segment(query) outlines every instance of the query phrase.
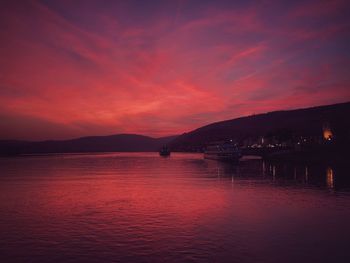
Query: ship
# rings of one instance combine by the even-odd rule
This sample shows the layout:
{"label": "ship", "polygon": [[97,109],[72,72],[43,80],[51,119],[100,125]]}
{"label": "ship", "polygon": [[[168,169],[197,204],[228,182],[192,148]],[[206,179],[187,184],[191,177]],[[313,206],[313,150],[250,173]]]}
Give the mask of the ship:
{"label": "ship", "polygon": [[166,145],[162,147],[159,152],[160,156],[170,156],[170,150],[169,149]]}
{"label": "ship", "polygon": [[204,152],[204,157],[205,159],[209,159],[228,162],[238,162],[239,160],[242,156],[240,149],[234,144],[230,141],[228,142],[214,142],[209,144],[206,148]]}

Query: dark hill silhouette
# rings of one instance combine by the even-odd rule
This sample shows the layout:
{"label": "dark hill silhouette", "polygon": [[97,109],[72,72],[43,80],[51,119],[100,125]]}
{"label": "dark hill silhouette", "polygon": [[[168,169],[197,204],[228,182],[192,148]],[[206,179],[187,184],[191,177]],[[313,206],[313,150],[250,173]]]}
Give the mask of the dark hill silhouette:
{"label": "dark hill silhouette", "polygon": [[117,134],[119,135],[103,136],[91,136],[68,140],[53,140],[34,142],[10,140],[4,141],[0,141],[0,153],[4,155],[29,154],[56,153],[67,153],[90,152],[101,152],[126,151],[130,152],[141,151],[157,151],[165,144],[167,144],[177,136],[173,136],[158,138],[154,138],[140,135],[130,134]]}
{"label": "dark hill silhouette", "polygon": [[52,153],[102,152],[123,151],[135,152],[136,151],[158,151],[164,144],[168,144],[173,151],[199,151],[203,149],[208,142],[228,139],[232,139],[237,142],[241,142],[249,138],[256,138],[260,136],[288,136],[292,134],[294,136],[322,136],[322,128],[325,123],[328,123],[334,133],[336,139],[335,141],[345,149],[350,146],[350,102],[338,104],[286,111],[278,111],[244,117],[218,122],[204,126],[188,133],[185,133],[179,136],[174,136],[159,138],[154,138],[140,135],[128,134],[123,134],[107,136],[95,136],[85,137],[69,140],[54,140],[34,142],[10,140],[4,141],[0,141],[0,154],[4,155]]}
{"label": "dark hill silhouette", "polygon": [[252,138],[262,136],[267,136],[275,134],[282,136],[284,134],[292,134],[295,136],[322,136],[322,128],[325,123],[329,123],[336,137],[338,142],[349,146],[350,126],[350,102],[338,104],[294,110],[284,111],[278,111],[262,114],[255,115],[229,120],[214,123],[197,129],[188,133],[183,134],[179,136],[173,141],[170,144],[171,149],[177,151],[199,151],[203,149],[208,142],[228,139],[232,139],[238,142],[242,141],[248,138]]}

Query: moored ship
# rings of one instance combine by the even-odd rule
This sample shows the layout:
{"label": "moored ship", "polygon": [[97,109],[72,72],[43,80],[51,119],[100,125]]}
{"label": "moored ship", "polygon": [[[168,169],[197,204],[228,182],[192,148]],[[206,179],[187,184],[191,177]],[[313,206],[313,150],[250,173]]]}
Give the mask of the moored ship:
{"label": "moored ship", "polygon": [[204,158],[209,159],[222,161],[233,162],[238,162],[239,160],[242,156],[240,149],[231,142],[216,142],[208,145],[204,153]]}

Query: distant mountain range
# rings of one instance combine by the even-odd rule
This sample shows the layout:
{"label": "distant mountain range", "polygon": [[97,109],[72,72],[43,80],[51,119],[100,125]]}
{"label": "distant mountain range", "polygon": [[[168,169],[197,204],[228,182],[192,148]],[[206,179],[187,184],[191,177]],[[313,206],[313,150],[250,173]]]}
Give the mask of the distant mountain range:
{"label": "distant mountain range", "polygon": [[5,155],[30,154],[59,153],[97,152],[122,152],[129,151],[127,152],[148,151],[158,151],[163,145],[167,144],[177,136],[173,136],[158,138],[154,138],[146,136],[130,134],[117,134],[119,135],[103,136],[93,136],[67,140],[53,140],[34,142],[25,141],[7,140],[0,141],[0,154]]}
{"label": "distant mountain range", "polygon": [[238,143],[250,138],[256,138],[260,136],[268,136],[288,134],[295,136],[317,136],[322,137],[323,129],[323,125],[329,125],[334,134],[337,142],[350,147],[350,102],[295,110],[281,111],[277,111],[268,113],[249,116],[230,120],[222,121],[201,127],[191,132],[182,134],[173,140],[170,144],[171,149],[177,151],[200,151],[209,142],[228,139],[232,139]]}
{"label": "distant mountain range", "polygon": [[173,136],[158,138],[132,134],[122,134],[107,136],[93,136],[67,140],[52,140],[35,142],[12,140],[0,140],[0,155],[59,153],[100,152],[127,151],[131,152],[142,151],[157,151],[165,144],[169,145],[172,151],[200,151],[209,142],[228,139],[232,139],[237,142],[252,138],[256,138],[260,136],[266,136],[286,134],[292,134],[296,136],[322,136],[322,131],[324,124],[329,125],[337,141],[346,147],[350,147],[350,102],[337,104],[303,109],[284,111],[278,111],[238,118],[230,120],[222,121],[201,127],[197,129],[179,136]]}

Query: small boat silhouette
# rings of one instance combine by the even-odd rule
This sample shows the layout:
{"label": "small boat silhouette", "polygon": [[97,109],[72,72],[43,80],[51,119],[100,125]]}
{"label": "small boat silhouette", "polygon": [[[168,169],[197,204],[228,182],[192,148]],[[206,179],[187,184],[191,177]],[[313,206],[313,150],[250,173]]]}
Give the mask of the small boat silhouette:
{"label": "small boat silhouette", "polygon": [[160,150],[159,152],[160,156],[170,156],[170,151],[168,147],[167,146],[163,146]]}

